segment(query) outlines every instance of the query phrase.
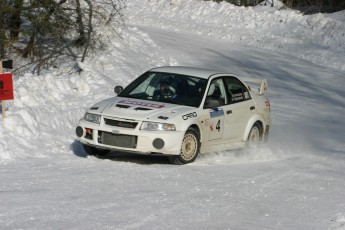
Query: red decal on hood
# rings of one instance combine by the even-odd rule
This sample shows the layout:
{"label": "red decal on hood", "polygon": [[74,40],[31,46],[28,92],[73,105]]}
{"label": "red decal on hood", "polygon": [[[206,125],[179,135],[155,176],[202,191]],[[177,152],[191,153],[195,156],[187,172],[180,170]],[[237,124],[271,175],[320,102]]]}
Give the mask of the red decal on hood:
{"label": "red decal on hood", "polygon": [[129,105],[142,106],[153,108],[162,108],[165,106],[162,104],[157,104],[144,102],[136,101],[124,100],[122,100],[117,103],[120,103]]}

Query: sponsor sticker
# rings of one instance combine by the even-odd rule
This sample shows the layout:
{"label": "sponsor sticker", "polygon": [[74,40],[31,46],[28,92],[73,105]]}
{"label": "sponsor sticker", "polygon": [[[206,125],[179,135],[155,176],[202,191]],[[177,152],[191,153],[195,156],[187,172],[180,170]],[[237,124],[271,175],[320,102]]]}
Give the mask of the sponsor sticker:
{"label": "sponsor sticker", "polygon": [[197,113],[195,112],[191,113],[190,113],[182,116],[183,120],[188,120],[190,118],[197,117]]}
{"label": "sponsor sticker", "polygon": [[224,110],[220,108],[216,108],[216,109],[210,111],[210,114],[211,118],[219,117],[220,116],[224,116]]}
{"label": "sponsor sticker", "polygon": [[118,102],[118,103],[130,105],[141,106],[153,108],[163,108],[164,106],[164,104],[158,104],[145,102],[137,101],[126,100],[122,100]]}

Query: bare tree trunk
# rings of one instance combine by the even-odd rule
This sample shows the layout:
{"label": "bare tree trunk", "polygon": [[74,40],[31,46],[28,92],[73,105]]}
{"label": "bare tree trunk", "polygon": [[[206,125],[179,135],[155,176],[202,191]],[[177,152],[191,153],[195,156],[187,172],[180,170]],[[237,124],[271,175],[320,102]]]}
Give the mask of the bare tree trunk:
{"label": "bare tree trunk", "polygon": [[17,40],[19,36],[21,21],[21,11],[23,4],[23,0],[15,0],[14,2],[13,9],[13,13],[11,17],[10,24],[10,37],[12,41]]}
{"label": "bare tree trunk", "polygon": [[5,56],[5,49],[7,38],[6,39],[5,28],[5,9],[7,5],[5,0],[0,0],[0,59],[3,59]]}
{"label": "bare tree trunk", "polygon": [[34,51],[34,44],[36,36],[36,32],[34,31],[30,37],[30,39],[28,43],[23,52],[23,58],[26,58],[30,56],[28,55],[32,55]]}
{"label": "bare tree trunk", "polygon": [[80,0],[76,0],[76,11],[77,17],[76,22],[78,27],[79,37],[76,42],[76,45],[79,46],[83,46],[86,42],[86,35],[82,18],[82,12],[80,4]]}
{"label": "bare tree trunk", "polygon": [[88,5],[89,6],[88,29],[87,35],[86,42],[84,49],[84,50],[81,61],[82,62],[84,61],[87,54],[88,49],[90,45],[91,40],[91,36],[93,29],[92,25],[93,11],[93,6],[91,1],[89,0],[85,0],[85,1]]}

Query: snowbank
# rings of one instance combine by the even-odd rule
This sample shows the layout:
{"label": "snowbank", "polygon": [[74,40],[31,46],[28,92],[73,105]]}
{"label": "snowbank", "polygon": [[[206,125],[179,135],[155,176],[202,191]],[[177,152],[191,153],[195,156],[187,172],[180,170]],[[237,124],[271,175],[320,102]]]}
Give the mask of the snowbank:
{"label": "snowbank", "polygon": [[15,100],[7,102],[8,111],[6,111],[7,117],[4,121],[0,121],[0,163],[6,163],[12,160],[22,158],[31,158],[54,157],[54,152],[60,152],[62,157],[70,154],[73,149],[68,149],[75,138],[74,130],[78,120],[82,117],[87,108],[97,101],[115,95],[113,89],[115,85],[126,85],[141,73],[155,66],[172,65],[176,64],[175,60],[167,55],[160,53],[160,50],[148,36],[135,28],[128,27],[122,31],[121,36],[112,35],[113,39],[107,49],[96,52],[93,56],[83,63],[78,63],[83,70],[80,74],[75,72],[68,74],[65,70],[57,69],[45,70],[41,76],[30,74],[14,77],[14,94]]}

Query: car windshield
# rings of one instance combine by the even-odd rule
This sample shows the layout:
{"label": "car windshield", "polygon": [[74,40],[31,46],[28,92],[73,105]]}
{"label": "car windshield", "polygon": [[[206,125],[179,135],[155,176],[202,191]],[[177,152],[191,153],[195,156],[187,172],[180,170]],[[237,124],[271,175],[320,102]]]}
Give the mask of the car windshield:
{"label": "car windshield", "polygon": [[199,107],[202,100],[207,82],[207,80],[205,79],[184,75],[169,73],[155,72],[147,72],[140,76],[127,86],[118,96],[139,99],[169,103],[189,106],[194,107]]}

